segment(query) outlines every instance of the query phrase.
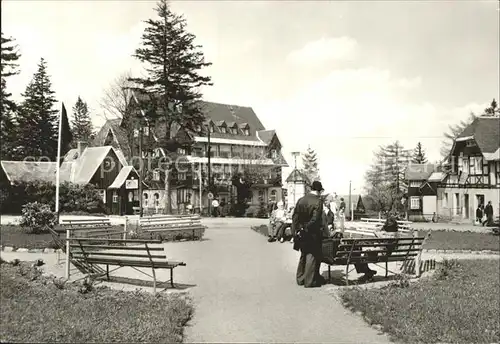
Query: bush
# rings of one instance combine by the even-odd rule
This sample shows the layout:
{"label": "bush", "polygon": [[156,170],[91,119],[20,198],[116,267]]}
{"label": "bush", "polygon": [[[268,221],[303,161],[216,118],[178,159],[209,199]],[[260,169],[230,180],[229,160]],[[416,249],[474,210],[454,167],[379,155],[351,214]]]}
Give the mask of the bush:
{"label": "bush", "polygon": [[57,222],[57,214],[51,210],[49,206],[45,204],[43,204],[36,202],[28,203],[22,207],[22,215],[20,223],[21,227],[25,228],[27,232],[35,234],[47,232],[49,228],[53,228]]}
{"label": "bush", "polygon": [[[47,182],[20,182],[2,190],[0,197],[2,208],[2,213],[16,214],[20,214],[25,203],[37,202],[48,205],[51,209],[55,210],[55,185]],[[70,212],[82,212],[86,214],[91,213],[107,213],[101,196],[94,185],[81,185],[65,182],[60,185],[60,211],[65,213]]]}

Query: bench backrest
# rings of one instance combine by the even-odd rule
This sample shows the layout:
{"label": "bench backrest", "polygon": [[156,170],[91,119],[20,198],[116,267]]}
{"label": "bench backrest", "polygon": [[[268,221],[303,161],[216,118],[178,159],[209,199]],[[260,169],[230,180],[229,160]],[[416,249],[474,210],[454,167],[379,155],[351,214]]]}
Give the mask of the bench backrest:
{"label": "bench backrest", "polygon": [[123,259],[129,260],[151,262],[166,262],[167,260],[165,249],[160,240],[132,240],[110,239],[99,239],[99,243],[95,243],[96,239],[80,238],[70,238],[70,251],[74,259],[85,259],[89,258],[94,261],[98,261],[99,259],[114,260],[118,261]]}
{"label": "bench backrest", "polygon": [[[347,260],[352,263],[371,262],[373,263],[383,261],[400,261],[415,258],[423,248],[425,237],[415,237],[411,238],[345,238],[341,240],[335,254],[334,261],[338,263],[347,262]],[[370,252],[375,252],[371,256]]]}
{"label": "bench backrest", "polygon": [[146,217],[140,218],[139,222],[142,227],[161,226],[170,225],[192,225],[196,224],[197,225],[201,224],[201,216],[184,216],[180,217],[164,216],[153,216],[151,217]]}
{"label": "bench backrest", "polygon": [[70,230],[70,237],[104,237],[108,238],[115,237],[120,237],[124,235],[124,231],[120,229],[113,229],[109,218],[104,218],[102,219],[70,219],[72,220],[65,219],[61,220],[62,231]]}

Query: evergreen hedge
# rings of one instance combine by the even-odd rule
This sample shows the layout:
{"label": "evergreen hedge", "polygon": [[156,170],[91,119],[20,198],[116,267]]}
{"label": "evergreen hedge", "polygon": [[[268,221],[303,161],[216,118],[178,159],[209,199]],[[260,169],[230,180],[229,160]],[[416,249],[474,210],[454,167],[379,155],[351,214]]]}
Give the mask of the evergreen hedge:
{"label": "evergreen hedge", "polygon": [[[0,191],[0,213],[5,214],[17,215],[21,214],[23,206],[28,203],[36,202],[49,205],[52,210],[55,210],[55,185],[48,182],[22,182],[6,187],[2,187]],[[105,214],[106,210],[101,196],[95,186],[90,184],[85,185],[81,185],[65,182],[60,185],[60,211],[64,213],[75,212],[97,214]]]}

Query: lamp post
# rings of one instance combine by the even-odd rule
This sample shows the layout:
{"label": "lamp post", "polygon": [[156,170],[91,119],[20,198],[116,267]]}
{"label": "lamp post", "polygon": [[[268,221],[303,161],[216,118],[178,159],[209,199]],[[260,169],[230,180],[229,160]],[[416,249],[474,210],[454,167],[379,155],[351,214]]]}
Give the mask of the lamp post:
{"label": "lamp post", "polygon": [[[208,192],[212,192],[211,167],[211,144],[210,140],[211,122],[209,122],[207,129],[207,159],[208,157],[207,164],[207,177],[208,181],[207,182],[208,188]],[[209,214],[207,215],[211,216],[211,202],[212,201],[208,200],[208,204]],[[200,215],[201,217],[201,212]]]}
{"label": "lamp post", "polygon": [[352,214],[352,201],[351,196],[352,198],[351,193],[351,181],[349,181],[349,201],[351,216],[351,222],[353,221]]}
{"label": "lamp post", "polygon": [[294,186],[293,191],[293,204],[295,207],[296,201],[296,179],[297,161],[297,156],[301,155],[300,154],[300,152],[293,152],[291,153],[294,158],[294,173],[293,182]]}

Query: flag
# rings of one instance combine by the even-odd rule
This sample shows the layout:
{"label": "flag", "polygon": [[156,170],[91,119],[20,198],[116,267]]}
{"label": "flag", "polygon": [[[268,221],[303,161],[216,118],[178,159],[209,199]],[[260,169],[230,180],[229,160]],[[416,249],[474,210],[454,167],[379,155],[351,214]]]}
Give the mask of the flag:
{"label": "flag", "polygon": [[59,142],[60,146],[60,157],[59,164],[62,164],[63,159],[65,154],[70,150],[70,145],[73,139],[73,138],[68,118],[66,109],[63,102],[62,107],[60,123],[61,127],[59,132],[60,134]]}

